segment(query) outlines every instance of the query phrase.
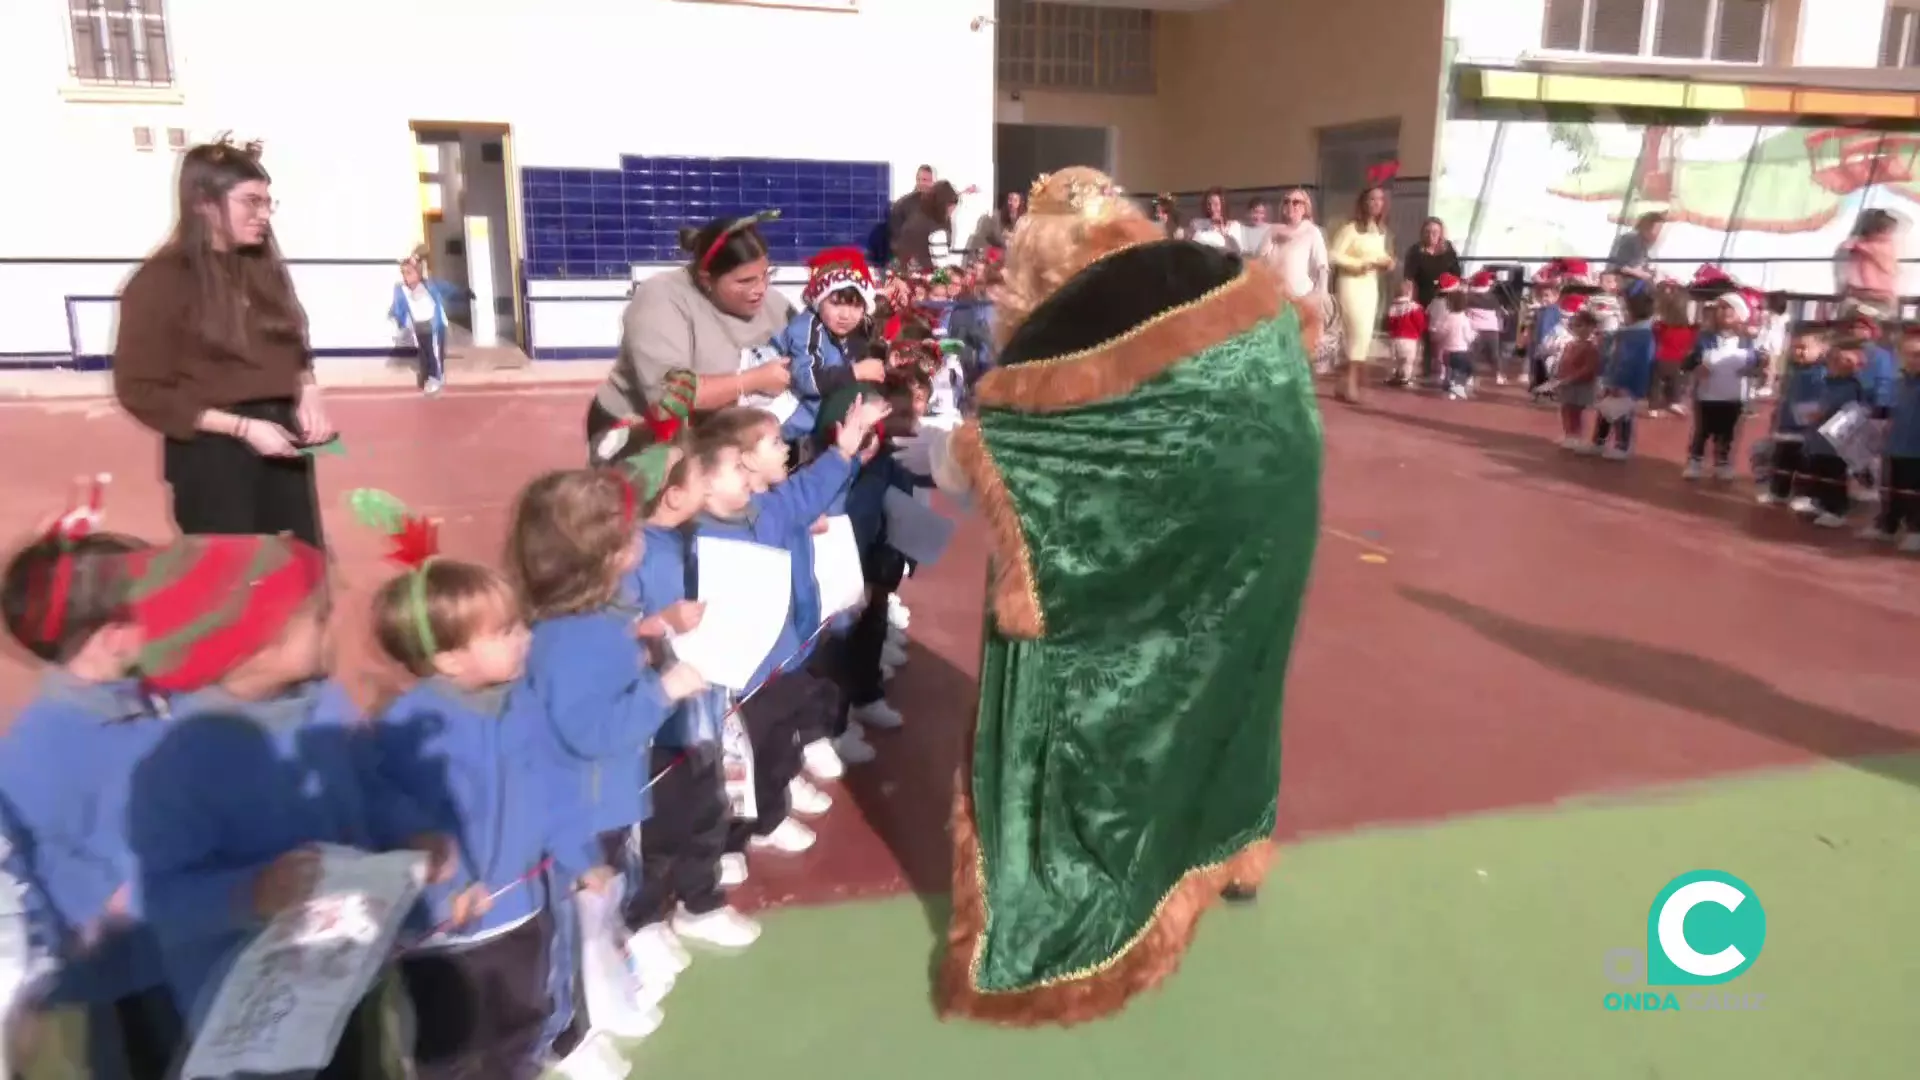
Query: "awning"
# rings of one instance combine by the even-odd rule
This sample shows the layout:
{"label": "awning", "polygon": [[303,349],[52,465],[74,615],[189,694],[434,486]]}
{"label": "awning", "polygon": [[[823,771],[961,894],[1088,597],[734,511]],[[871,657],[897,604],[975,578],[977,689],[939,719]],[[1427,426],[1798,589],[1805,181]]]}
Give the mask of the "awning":
{"label": "awning", "polygon": [[1728,68],[1714,70],[1708,78],[1699,70],[1613,73],[1598,65],[1533,62],[1517,68],[1456,64],[1458,97],[1479,102],[1666,109],[1703,112],[1721,116],[1744,114],[1760,117],[1815,117],[1875,120],[1920,120],[1920,91],[1872,90],[1842,84],[1838,78],[1825,84],[1806,81],[1817,69],[1798,69],[1799,82],[1775,82],[1782,69]]}

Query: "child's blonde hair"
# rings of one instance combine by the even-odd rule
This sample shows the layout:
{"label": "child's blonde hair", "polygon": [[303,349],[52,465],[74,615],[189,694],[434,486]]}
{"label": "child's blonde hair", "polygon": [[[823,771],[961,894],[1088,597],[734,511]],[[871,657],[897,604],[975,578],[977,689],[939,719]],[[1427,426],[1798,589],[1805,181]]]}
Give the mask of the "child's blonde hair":
{"label": "child's blonde hair", "polygon": [[1654,289],[1655,317],[1665,325],[1682,325],[1690,323],[1693,317],[1691,296],[1686,288],[1674,282],[1661,282]]}
{"label": "child's blonde hair", "polygon": [[435,558],[422,567],[389,580],[375,594],[372,609],[375,638],[384,653],[417,677],[433,674],[435,655],[460,650],[485,633],[502,631],[523,619],[520,599],[505,576],[492,568],[461,561]]}
{"label": "child's blonde hair", "polygon": [[624,476],[613,470],[561,470],[538,477],[523,490],[517,500],[508,539],[507,566],[531,617],[538,619],[591,611],[609,605],[618,595],[620,563],[634,541],[638,512],[636,492]]}

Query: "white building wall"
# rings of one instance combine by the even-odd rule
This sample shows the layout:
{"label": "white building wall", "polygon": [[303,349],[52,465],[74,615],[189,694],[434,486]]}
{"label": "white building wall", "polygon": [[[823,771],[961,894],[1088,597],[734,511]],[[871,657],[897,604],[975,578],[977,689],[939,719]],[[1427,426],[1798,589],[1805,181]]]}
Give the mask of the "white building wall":
{"label": "white building wall", "polygon": [[[95,101],[69,77],[64,2],[20,0],[0,5],[0,115],[8,116],[9,158],[0,231],[0,363],[43,361],[109,351],[113,304],[73,297],[112,297],[140,257],[163,239],[171,223],[175,157],[165,149],[167,129],[183,128],[196,140],[222,130],[263,141],[280,208],[275,227],[312,321],[313,344],[323,353],[380,352],[394,341],[385,317],[398,259],[421,239],[412,121],[507,123],[516,167],[616,168],[622,154],[884,161],[897,192],[911,184],[914,167],[929,161],[960,186],[992,187],[993,31],[970,23],[992,12],[992,0],[859,0],[857,14],[669,0],[333,0],[325,4],[263,4],[258,0],[173,0],[167,5],[176,81],[174,90]],[[931,73],[923,89],[942,99],[938,123],[914,119],[897,98],[902,64]],[[965,202],[955,220],[971,222],[988,207],[985,194]],[[151,126],[160,149],[138,153],[132,131]],[[615,344],[618,323],[608,320],[594,346]]]}

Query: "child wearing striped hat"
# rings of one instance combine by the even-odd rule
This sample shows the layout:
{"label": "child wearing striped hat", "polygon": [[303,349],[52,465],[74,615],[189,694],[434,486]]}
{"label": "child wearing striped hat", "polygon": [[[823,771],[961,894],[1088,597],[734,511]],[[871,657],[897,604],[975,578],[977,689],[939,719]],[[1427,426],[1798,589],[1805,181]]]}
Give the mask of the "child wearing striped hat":
{"label": "child wearing striped hat", "polygon": [[[180,1036],[180,1019],[163,980],[156,944],[135,900],[133,856],[127,837],[127,797],[135,767],[166,732],[165,706],[133,677],[141,635],[129,612],[132,579],[128,558],[147,545],[132,537],[99,531],[102,478],[81,482],[82,494],[51,529],[10,558],[0,585],[0,605],[8,633],[43,666],[39,690],[0,740],[0,798],[5,801],[7,874],[21,889],[34,953],[34,976],[25,987],[24,1012],[59,1012],[85,1030],[85,1048],[46,1048],[46,1053],[79,1052],[63,1066],[100,1075],[161,1078],[168,1073]],[[50,1032],[69,1026],[50,1022]]]}
{"label": "child wearing striped hat", "polygon": [[[174,695],[166,734],[134,771],[128,809],[130,846],[140,869],[138,886],[176,1008],[194,1020],[209,1006],[227,960],[266,922],[308,900],[319,873],[318,845],[329,844],[376,851],[410,848],[428,855],[428,880],[447,882],[460,861],[452,837],[432,832],[412,802],[379,781],[357,736],[359,714],[340,685],[325,677],[330,665],[325,560],[315,548],[281,536],[193,536],[140,555],[131,606],[145,639],[139,670],[151,686]],[[403,1048],[389,1046],[388,984],[383,978],[353,1012],[323,1077],[362,1076]]]}

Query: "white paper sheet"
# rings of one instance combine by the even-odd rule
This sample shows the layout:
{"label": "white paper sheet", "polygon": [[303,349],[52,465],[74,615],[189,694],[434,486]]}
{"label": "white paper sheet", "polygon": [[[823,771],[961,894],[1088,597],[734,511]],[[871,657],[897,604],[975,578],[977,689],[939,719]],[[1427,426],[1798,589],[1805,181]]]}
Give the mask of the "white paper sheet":
{"label": "white paper sheet", "polygon": [[[798,408],[798,399],[789,391],[784,391],[777,395],[743,394],[739,400],[740,405],[763,409],[773,413],[782,423],[786,422]],[[782,355],[768,345],[757,348],[742,350],[739,371],[744,372],[780,360]]]}
{"label": "white paper sheet", "polygon": [[710,684],[743,691],[773,647],[788,619],[792,592],[791,554],[784,550],[743,541],[704,537],[696,540],[695,554],[698,565],[698,597],[705,606],[701,622],[693,631],[675,636],[670,647],[677,658],[695,668]]}
{"label": "white paper sheet", "polygon": [[1617,395],[1601,398],[1596,407],[1597,412],[1610,422],[1615,422],[1633,414],[1636,408],[1636,399]]}
{"label": "white paper sheet", "polygon": [[814,571],[821,604],[822,621],[856,606],[864,600],[866,590],[860,555],[849,516],[839,515],[827,518],[827,532],[813,535]]}
{"label": "white paper sheet", "polygon": [[605,1032],[617,1038],[643,1038],[650,1028],[640,1003],[644,1000],[643,990],[628,960],[625,943],[627,934],[620,912],[621,887],[618,880],[609,883],[604,891],[587,888],[574,891],[573,900],[578,919],[580,959],[579,977],[587,1020],[591,1029]]}
{"label": "white paper sheet", "polygon": [[1885,425],[1872,419],[1872,410],[1863,404],[1853,403],[1842,408],[1819,429],[1853,473],[1869,472],[1878,464],[1884,444]]}
{"label": "white paper sheet", "polygon": [[327,1065],[349,1017],[378,977],[389,956],[398,929],[421,889],[425,873],[425,857],[413,852],[371,854],[330,846],[322,848],[319,878],[312,899],[278,917],[244,947],[216,991],[212,1007],[189,1054],[183,1074],[188,1080],[221,1078],[239,1074],[267,1075],[318,1071]]}
{"label": "white paper sheet", "polygon": [[924,567],[933,565],[940,559],[952,537],[955,523],[922,503],[913,495],[895,488],[889,488],[885,494],[884,507],[887,529],[887,543],[903,555]]}

